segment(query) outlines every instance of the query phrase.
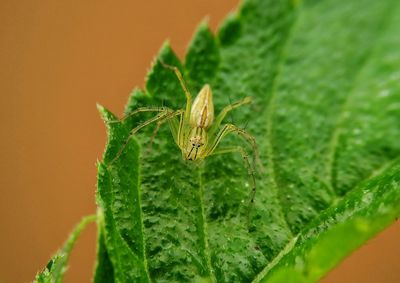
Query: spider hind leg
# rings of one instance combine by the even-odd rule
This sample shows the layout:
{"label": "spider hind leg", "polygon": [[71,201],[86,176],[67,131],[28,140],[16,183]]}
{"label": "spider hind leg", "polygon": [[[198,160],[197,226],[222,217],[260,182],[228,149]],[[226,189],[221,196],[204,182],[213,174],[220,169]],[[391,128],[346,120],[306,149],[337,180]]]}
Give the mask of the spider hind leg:
{"label": "spider hind leg", "polygon": [[243,159],[244,164],[250,179],[250,185],[251,189],[250,193],[249,202],[248,208],[246,214],[247,222],[247,226],[250,231],[251,221],[251,214],[254,203],[257,188],[256,185],[255,170],[253,164],[249,161],[249,157],[246,151],[240,146],[233,146],[231,147],[225,147],[217,149],[213,152],[212,151],[211,155],[215,155],[233,153],[237,152],[240,153]]}

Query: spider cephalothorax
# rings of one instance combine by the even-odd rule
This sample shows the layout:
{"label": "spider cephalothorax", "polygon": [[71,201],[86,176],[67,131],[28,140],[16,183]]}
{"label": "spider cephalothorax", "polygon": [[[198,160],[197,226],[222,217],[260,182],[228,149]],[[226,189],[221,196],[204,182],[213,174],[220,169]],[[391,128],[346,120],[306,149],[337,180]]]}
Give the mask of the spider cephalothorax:
{"label": "spider cephalothorax", "polygon": [[196,127],[194,128],[193,128],[190,134],[191,136],[184,152],[182,150],[183,158],[187,160],[192,160],[194,161],[204,156],[204,149],[206,149],[206,145],[207,137],[206,131],[202,128]]}

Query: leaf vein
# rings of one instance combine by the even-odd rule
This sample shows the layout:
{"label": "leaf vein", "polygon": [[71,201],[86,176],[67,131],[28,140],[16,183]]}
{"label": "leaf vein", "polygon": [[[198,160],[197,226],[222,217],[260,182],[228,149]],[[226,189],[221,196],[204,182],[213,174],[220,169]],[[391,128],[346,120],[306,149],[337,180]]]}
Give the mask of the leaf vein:
{"label": "leaf vein", "polygon": [[283,63],[286,56],[286,49],[287,49],[292,35],[296,25],[298,16],[297,15],[298,11],[294,11],[294,18],[291,25],[288,29],[287,35],[279,56],[278,61],[277,71],[272,81],[271,92],[271,96],[268,103],[266,111],[267,113],[267,132],[266,145],[269,172],[274,190],[280,207],[280,218],[283,219],[286,226],[291,233],[292,238],[294,235],[292,230],[283,211],[283,204],[279,195],[278,188],[278,184],[275,173],[275,169],[274,158],[272,133],[273,123],[273,115],[274,103],[277,91],[277,83],[282,72]]}
{"label": "leaf vein", "polygon": [[[329,179],[327,183],[328,183],[329,188],[335,197],[334,196],[334,201],[338,199],[338,195],[335,189],[334,180],[336,174],[337,168],[337,164],[336,160],[338,147],[339,143],[339,139],[342,133],[342,127],[345,125],[346,111],[350,105],[351,100],[355,92],[354,90],[360,75],[361,75],[363,70],[366,66],[371,56],[375,51],[377,44],[379,40],[374,40],[364,57],[356,71],[356,73],[353,77],[353,84],[349,87],[348,94],[345,99],[340,110],[339,114],[332,132],[331,140],[330,140],[328,148],[326,169],[327,175]],[[389,9],[389,15],[383,19],[380,25],[382,30],[386,30],[389,24],[392,17],[392,11],[396,9]],[[357,185],[360,183],[358,181]]]}
{"label": "leaf vein", "polygon": [[210,251],[209,244],[207,229],[207,224],[204,206],[203,187],[202,178],[202,168],[198,170],[198,177],[199,183],[198,194],[201,213],[200,218],[201,216],[201,227],[202,229],[199,236],[203,243],[202,244],[204,247],[204,255],[209,275],[210,275],[212,282],[217,282],[215,275],[212,268]]}

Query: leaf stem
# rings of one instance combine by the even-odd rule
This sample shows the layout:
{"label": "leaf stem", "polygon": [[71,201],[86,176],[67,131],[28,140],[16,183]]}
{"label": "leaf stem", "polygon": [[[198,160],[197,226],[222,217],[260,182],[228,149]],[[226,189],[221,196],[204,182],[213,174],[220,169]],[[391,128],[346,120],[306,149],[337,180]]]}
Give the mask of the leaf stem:
{"label": "leaf stem", "polygon": [[69,258],[69,255],[75,244],[77,239],[81,233],[86,227],[86,226],[92,222],[95,222],[97,218],[96,214],[92,215],[89,215],[82,218],[80,222],[74,229],[67,240],[62,250],[62,252],[66,254]]}

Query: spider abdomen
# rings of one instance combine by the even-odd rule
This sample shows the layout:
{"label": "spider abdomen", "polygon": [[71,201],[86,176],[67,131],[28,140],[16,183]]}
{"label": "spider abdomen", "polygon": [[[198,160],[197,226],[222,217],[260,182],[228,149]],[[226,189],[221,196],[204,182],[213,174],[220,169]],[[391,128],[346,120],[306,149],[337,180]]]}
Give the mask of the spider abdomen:
{"label": "spider abdomen", "polygon": [[211,87],[207,84],[203,86],[203,87],[195,99],[192,106],[190,116],[190,125],[193,127],[204,128],[206,129],[210,127],[213,122],[214,118],[214,107],[213,103]]}

